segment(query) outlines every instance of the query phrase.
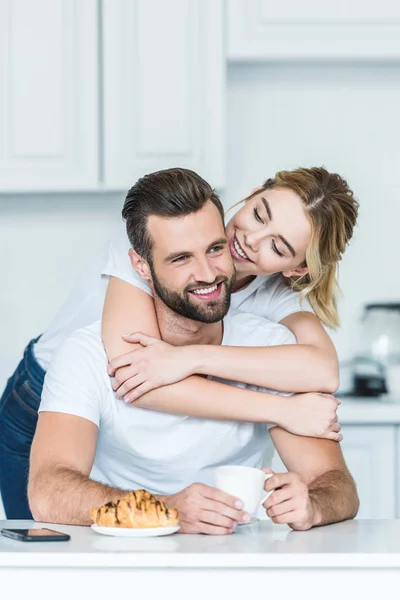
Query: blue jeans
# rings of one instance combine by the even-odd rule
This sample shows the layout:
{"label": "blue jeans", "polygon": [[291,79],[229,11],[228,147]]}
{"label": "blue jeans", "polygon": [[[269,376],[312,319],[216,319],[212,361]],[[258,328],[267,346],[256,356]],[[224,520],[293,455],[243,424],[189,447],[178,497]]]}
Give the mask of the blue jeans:
{"label": "blue jeans", "polygon": [[35,359],[33,352],[33,345],[38,340],[32,340],[25,349],[24,355],[13,375],[9,379],[5,390],[0,400],[0,488],[5,512],[8,519],[32,519],[32,515],[28,505],[27,489],[30,449],[35,432],[38,418],[38,413],[45,372]]}

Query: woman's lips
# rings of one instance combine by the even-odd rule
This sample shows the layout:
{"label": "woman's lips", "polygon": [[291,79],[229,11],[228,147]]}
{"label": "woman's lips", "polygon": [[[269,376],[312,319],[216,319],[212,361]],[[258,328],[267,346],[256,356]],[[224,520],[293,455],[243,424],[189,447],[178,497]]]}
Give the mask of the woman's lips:
{"label": "woman's lips", "polygon": [[243,262],[252,262],[249,258],[245,258],[241,256],[238,252],[235,247],[234,242],[236,239],[236,242],[239,246],[241,248],[242,252],[244,252],[234,234],[229,244],[230,251],[233,258],[236,260]]}

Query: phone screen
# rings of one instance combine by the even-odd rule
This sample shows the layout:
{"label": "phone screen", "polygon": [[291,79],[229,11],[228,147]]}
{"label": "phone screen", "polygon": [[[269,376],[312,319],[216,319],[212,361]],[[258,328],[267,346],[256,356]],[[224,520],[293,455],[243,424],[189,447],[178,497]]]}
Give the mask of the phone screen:
{"label": "phone screen", "polygon": [[9,531],[13,531],[17,533],[21,533],[24,537],[27,536],[35,537],[36,536],[40,537],[43,536],[64,536],[65,534],[45,528],[37,529],[12,529]]}
{"label": "phone screen", "polygon": [[70,539],[69,535],[49,529],[45,528],[34,528],[30,529],[2,529],[1,532],[4,536],[24,541],[41,541],[39,540],[47,541],[51,541],[51,539],[63,541],[66,541]]}

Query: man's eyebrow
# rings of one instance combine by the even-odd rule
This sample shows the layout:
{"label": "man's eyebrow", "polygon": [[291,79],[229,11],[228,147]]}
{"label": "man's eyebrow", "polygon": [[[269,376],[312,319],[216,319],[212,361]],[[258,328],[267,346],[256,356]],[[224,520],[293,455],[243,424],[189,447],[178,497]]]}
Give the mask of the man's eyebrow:
{"label": "man's eyebrow", "polygon": [[293,257],[297,256],[296,255],[294,248],[291,245],[283,236],[279,235],[278,234],[279,239],[284,243],[289,250]]}
{"label": "man's eyebrow", "polygon": [[268,201],[263,197],[261,197],[261,199],[263,203],[267,213],[269,220],[272,221],[273,219],[272,214]]}

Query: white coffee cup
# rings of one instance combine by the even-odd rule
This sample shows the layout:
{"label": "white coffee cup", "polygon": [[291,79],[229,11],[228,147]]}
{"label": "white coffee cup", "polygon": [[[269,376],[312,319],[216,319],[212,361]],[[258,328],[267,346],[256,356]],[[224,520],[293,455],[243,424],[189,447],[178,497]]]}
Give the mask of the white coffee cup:
{"label": "white coffee cup", "polygon": [[214,472],[214,486],[232,496],[236,497],[242,501],[244,505],[244,511],[252,516],[258,510],[259,506],[265,502],[272,492],[266,492],[264,488],[264,484],[266,480],[273,476],[272,472],[268,474],[259,469],[245,466],[222,466],[216,468]]}

